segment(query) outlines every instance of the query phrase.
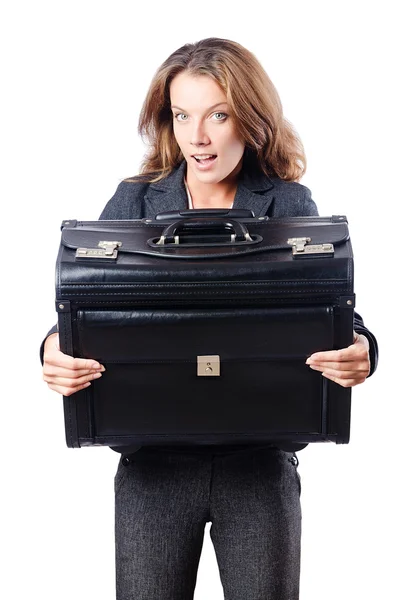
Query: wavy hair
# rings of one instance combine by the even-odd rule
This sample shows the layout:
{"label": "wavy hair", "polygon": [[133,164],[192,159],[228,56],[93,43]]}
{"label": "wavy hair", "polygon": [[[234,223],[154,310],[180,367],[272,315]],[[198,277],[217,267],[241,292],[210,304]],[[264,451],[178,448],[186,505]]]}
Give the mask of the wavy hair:
{"label": "wavy hair", "polygon": [[184,71],[193,76],[206,75],[216,81],[226,95],[230,114],[239,135],[245,141],[244,168],[260,168],[267,176],[276,176],[287,181],[299,181],[306,169],[306,159],[303,147],[299,137],[292,126],[284,117],[280,98],[273,84],[260,63],[252,53],[239,44],[231,40],[216,38],[208,38],[192,44],[186,44],[171,54],[158,69],[153,78],[141,110],[138,127],[138,131],[148,148],[141,165],[140,174],[131,180],[143,178],[150,182],[160,181],[182,162],[184,158],[173,133],[172,115],[170,97],[170,85],[175,76]]}

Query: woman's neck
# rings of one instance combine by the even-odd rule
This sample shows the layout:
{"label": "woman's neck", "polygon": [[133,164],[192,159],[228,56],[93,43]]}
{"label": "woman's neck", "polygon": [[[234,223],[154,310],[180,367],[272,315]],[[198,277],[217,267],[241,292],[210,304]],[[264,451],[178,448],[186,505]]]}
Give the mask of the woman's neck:
{"label": "woman's neck", "polygon": [[187,184],[190,194],[192,202],[194,208],[230,208],[234,201],[237,185],[226,190],[225,189],[221,190],[217,189],[211,191],[206,188],[201,193],[191,189],[191,187]]}
{"label": "woman's neck", "polygon": [[189,190],[194,208],[229,208],[233,204],[237,188],[237,175],[232,174],[223,181],[214,184],[201,182],[193,176],[189,176],[189,170],[188,170],[185,181]]}

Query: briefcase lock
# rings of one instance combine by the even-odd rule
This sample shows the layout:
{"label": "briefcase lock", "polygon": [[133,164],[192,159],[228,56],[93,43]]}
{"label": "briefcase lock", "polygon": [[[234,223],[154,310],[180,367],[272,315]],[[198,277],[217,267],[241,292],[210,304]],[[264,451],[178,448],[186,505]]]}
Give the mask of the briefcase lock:
{"label": "briefcase lock", "polygon": [[116,259],[118,252],[117,248],[122,246],[122,242],[116,241],[100,241],[98,244],[98,248],[85,248],[81,247],[76,249],[76,258]]}
{"label": "briefcase lock", "polygon": [[220,355],[205,355],[203,356],[197,356],[197,376],[220,376]]}
{"label": "briefcase lock", "polygon": [[311,242],[311,238],[307,237],[303,237],[299,238],[289,238],[287,241],[288,244],[292,245],[292,252],[293,258],[313,257],[320,256],[325,254],[332,255],[334,254],[334,248],[333,244],[329,243],[317,244],[308,244]]}

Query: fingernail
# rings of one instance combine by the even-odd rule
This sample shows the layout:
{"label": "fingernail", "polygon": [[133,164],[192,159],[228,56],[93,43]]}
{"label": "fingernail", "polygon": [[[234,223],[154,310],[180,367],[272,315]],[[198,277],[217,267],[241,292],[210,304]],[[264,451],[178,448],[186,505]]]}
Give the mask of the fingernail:
{"label": "fingernail", "polygon": [[93,375],[93,379],[94,379],[98,378],[102,376],[102,373],[98,372]]}
{"label": "fingernail", "polygon": [[312,361],[310,357],[306,360],[306,364],[310,364]]}
{"label": "fingernail", "polygon": [[92,368],[97,369],[99,369],[101,365],[99,363],[95,362],[94,364],[93,362]]}
{"label": "fingernail", "polygon": [[101,371],[104,372],[106,370],[104,366],[102,364],[101,366]]}

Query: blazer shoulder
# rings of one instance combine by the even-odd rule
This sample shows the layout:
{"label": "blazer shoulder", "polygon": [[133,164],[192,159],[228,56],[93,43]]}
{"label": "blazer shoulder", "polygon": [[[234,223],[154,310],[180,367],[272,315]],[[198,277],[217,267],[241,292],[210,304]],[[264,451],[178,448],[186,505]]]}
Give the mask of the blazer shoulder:
{"label": "blazer shoulder", "polygon": [[278,178],[272,178],[271,180],[274,186],[273,190],[274,198],[274,217],[295,216],[314,216],[318,215],[317,207],[312,198],[311,190],[303,184],[296,182],[285,181]]}
{"label": "blazer shoulder", "polygon": [[143,209],[144,199],[147,189],[150,184],[144,180],[134,180],[128,178],[120,182],[113,197],[108,201],[99,218],[101,220],[112,220],[135,219],[143,218]]}

